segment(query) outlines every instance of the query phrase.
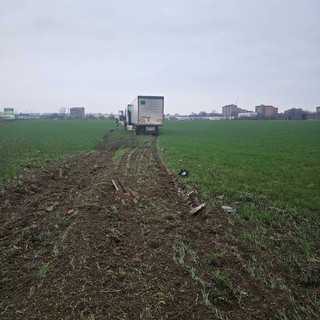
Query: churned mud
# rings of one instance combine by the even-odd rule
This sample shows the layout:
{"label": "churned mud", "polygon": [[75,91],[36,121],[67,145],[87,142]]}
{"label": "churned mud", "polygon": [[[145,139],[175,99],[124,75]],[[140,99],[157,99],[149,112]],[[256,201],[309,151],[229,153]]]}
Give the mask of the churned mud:
{"label": "churned mud", "polygon": [[[117,147],[106,150],[95,151],[68,159],[44,168],[25,168],[24,179],[5,185],[0,193],[0,241],[1,248],[0,271],[0,319],[228,319],[272,319],[279,308],[286,305],[286,296],[279,291],[274,295],[260,283],[253,280],[244,267],[250,256],[249,250],[236,244],[227,234],[230,225],[226,214],[217,208],[206,208],[192,216],[189,211],[198,205],[197,199],[189,199],[175,174],[171,173],[160,158],[156,148],[156,139],[152,138],[144,143],[130,146],[130,140],[125,149]],[[212,270],[227,271],[229,280],[218,273],[212,274]]]}

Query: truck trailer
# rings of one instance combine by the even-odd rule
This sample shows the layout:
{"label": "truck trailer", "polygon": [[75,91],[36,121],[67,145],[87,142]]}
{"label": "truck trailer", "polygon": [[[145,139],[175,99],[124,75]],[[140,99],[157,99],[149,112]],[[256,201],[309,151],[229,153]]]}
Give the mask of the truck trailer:
{"label": "truck trailer", "polygon": [[136,134],[151,133],[157,135],[159,132],[159,128],[162,126],[164,118],[164,96],[137,96],[135,100],[130,104],[128,104],[125,113],[125,125],[126,129],[135,131]]}

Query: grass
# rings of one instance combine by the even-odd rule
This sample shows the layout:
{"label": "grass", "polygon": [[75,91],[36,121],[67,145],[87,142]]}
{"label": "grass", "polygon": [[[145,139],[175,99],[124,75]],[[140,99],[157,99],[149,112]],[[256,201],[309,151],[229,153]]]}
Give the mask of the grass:
{"label": "grass", "polygon": [[[199,196],[211,206],[226,205],[237,208],[237,213],[229,216],[230,228],[224,230],[231,240],[245,248],[250,248],[250,258],[243,258],[239,252],[238,261],[246,275],[272,295],[287,295],[291,300],[292,309],[278,310],[278,319],[304,319],[319,313],[319,296],[303,292],[320,285],[319,269],[320,227],[319,219],[320,197],[320,121],[247,121],[195,122],[167,122],[158,140],[158,148],[175,173],[187,168],[191,176],[183,179],[190,190],[200,191]],[[119,132],[110,132],[114,122],[93,121],[29,120],[0,123],[0,180],[8,179],[18,174],[22,166],[32,163],[37,164],[88,151],[98,147],[106,150],[119,144],[123,147],[114,153],[113,164],[119,166],[125,154],[127,154],[127,164],[134,151],[131,145],[138,145],[138,140],[132,138],[132,133],[123,138]],[[191,247],[192,243],[178,235],[172,246],[173,259],[197,285],[204,304],[209,306],[217,318],[227,319],[223,308],[218,308],[220,303],[227,301],[239,304],[249,296],[242,284],[238,284],[230,266],[225,269],[226,258],[231,256],[228,247],[205,253],[197,252]],[[71,226],[61,215],[59,222],[62,228],[59,242],[53,246],[53,261],[41,264],[39,268],[39,276],[41,285],[54,265],[54,261],[64,249],[64,244]],[[118,243],[121,235],[116,229],[110,229],[109,239]],[[141,313],[142,318],[152,314],[147,306]],[[199,236],[196,228],[190,228],[190,236]],[[70,256],[69,266],[75,269],[75,258]],[[150,158],[141,160],[146,161],[154,168],[155,159]],[[22,229],[23,236],[30,237],[30,230]],[[174,217],[174,213],[164,211],[164,217]],[[39,237],[45,240],[51,234],[41,233]],[[112,211],[117,214],[118,208],[113,204]],[[142,177],[141,168],[137,162],[139,176]],[[33,295],[35,289],[31,287],[29,295]],[[211,271],[205,274],[203,266]],[[162,204],[160,198],[155,205]]]}
{"label": "grass", "polygon": [[116,126],[113,121],[81,120],[76,121],[58,120],[22,120],[20,121],[0,122],[0,181],[6,180],[18,174],[22,166],[28,164],[37,164],[89,151],[95,148],[97,143],[105,133]]}
{"label": "grass", "polygon": [[[218,307],[214,305],[213,298],[212,296],[217,295],[221,295],[221,293],[217,287],[217,285],[221,285],[223,288],[227,288],[233,290],[231,280],[228,276],[226,272],[219,270],[215,270],[212,274],[212,283],[206,281],[203,276],[199,271],[201,263],[196,253],[190,246],[186,244],[182,236],[177,235],[174,243],[172,247],[173,251],[173,258],[174,262],[186,271],[189,275],[192,280],[199,286],[203,303],[208,306],[212,309],[213,313],[218,319],[222,319],[227,320],[228,318]],[[215,260],[218,259],[216,255]]]}
{"label": "grass", "polygon": [[198,121],[182,122],[174,121],[166,123],[163,134],[159,137],[158,146],[166,160],[174,171],[178,173],[181,168],[186,169],[190,172],[190,177],[184,179],[191,190],[195,188],[200,191],[204,200],[214,202],[217,196],[224,194],[223,204],[235,207],[242,213],[237,215],[236,222],[245,224],[249,221],[254,224],[270,227],[278,227],[288,220],[292,221],[293,231],[300,241],[299,246],[310,253],[314,247],[320,247],[319,237],[313,238],[313,245],[309,240],[319,231],[320,185],[320,121]]}
{"label": "grass", "polygon": [[159,149],[164,149],[164,156],[174,170],[178,171],[182,168],[189,170],[190,174],[189,182],[202,186],[203,193],[206,198],[210,198],[220,194],[225,194],[224,201],[233,205],[238,201],[245,202],[249,208],[262,203],[267,207],[271,206],[283,209],[291,208],[299,210],[299,214],[307,215],[320,207],[320,197],[319,193],[320,185],[320,122],[316,121],[242,121],[218,122],[214,121],[200,122],[173,122],[166,122],[163,134],[159,138]]}
{"label": "grass", "polygon": [[[307,290],[319,286],[320,280],[319,268],[320,228],[320,121],[191,121],[187,122],[173,121],[165,124],[164,129],[158,140],[158,147],[164,158],[174,172],[179,173],[181,169],[188,169],[190,176],[182,179],[190,191],[195,190],[199,192],[202,201],[206,201],[208,206],[231,206],[237,208],[237,213],[229,216],[230,228],[227,232],[229,237],[241,246],[249,249],[251,258],[242,261],[243,267],[251,278],[273,294],[286,294],[292,301],[293,309],[279,312],[279,319],[288,319],[292,316],[296,319],[303,319],[315,314],[319,309],[318,299],[308,299],[299,291],[301,287]],[[211,266],[214,285],[230,289],[239,302],[246,294],[233,284],[227,274],[219,269],[221,253],[207,253],[207,263]],[[185,263],[183,246],[176,243],[174,249],[176,262],[183,267]],[[206,302],[217,288],[213,286],[210,290],[204,287],[202,295]]]}
{"label": "grass", "polygon": [[116,151],[115,155],[112,160],[113,160],[114,164],[118,165],[123,157],[127,152],[131,150],[130,148],[121,148]]}
{"label": "grass", "polygon": [[41,283],[42,284],[46,276],[50,269],[50,263],[48,262],[46,263],[45,263],[40,267],[39,271],[39,275]]}

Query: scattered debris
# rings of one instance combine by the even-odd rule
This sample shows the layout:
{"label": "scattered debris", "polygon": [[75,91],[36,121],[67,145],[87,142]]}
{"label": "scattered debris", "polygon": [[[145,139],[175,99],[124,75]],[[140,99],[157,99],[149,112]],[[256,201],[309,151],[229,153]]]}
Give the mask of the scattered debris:
{"label": "scattered debris", "polygon": [[235,214],[237,211],[237,209],[229,206],[222,206],[222,209],[228,213],[233,214]]}
{"label": "scattered debris", "polygon": [[31,186],[29,188],[30,193],[36,193],[41,191],[41,189],[36,186],[37,185],[31,184]]}
{"label": "scattered debris", "polygon": [[190,211],[190,215],[194,215],[196,214],[205,207],[206,203],[204,203],[194,208]]}
{"label": "scattered debris", "polygon": [[129,192],[124,188],[123,184],[124,185],[123,181],[119,178],[115,178],[117,179],[112,179],[112,182],[116,190],[116,191],[120,191],[119,190],[125,193]]}
{"label": "scattered debris", "polygon": [[113,186],[115,187],[116,191],[119,191],[119,188],[116,183],[114,179],[112,179]]}
{"label": "scattered debris", "polygon": [[196,192],[195,191],[191,191],[187,193],[186,193],[179,188],[178,191],[179,195],[181,196],[183,201],[186,202],[192,198],[192,196],[196,194]]}
{"label": "scattered debris", "polygon": [[140,198],[140,197],[138,192],[134,191],[129,187],[128,186],[124,187],[124,182],[119,178],[115,178],[117,179],[112,179],[112,181],[113,185],[116,190],[116,195],[115,200],[117,203],[121,203],[122,205],[133,204],[137,204]]}
{"label": "scattered debris", "polygon": [[217,199],[222,200],[224,198],[224,194],[216,196]]}
{"label": "scattered debris", "polygon": [[185,169],[181,169],[179,175],[183,177],[188,177],[189,176],[189,172]]}

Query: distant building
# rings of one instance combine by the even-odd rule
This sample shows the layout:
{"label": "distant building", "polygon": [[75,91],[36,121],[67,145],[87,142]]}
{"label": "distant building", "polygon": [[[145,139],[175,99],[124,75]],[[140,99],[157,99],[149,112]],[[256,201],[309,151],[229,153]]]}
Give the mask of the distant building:
{"label": "distant building", "polygon": [[237,117],[239,113],[246,113],[250,112],[250,111],[240,108],[237,107],[239,106],[232,104],[231,105],[227,105],[222,107],[222,113],[223,117]]}
{"label": "distant building", "polygon": [[85,108],[83,107],[74,107],[70,108],[70,118],[75,119],[84,119],[85,117]]}
{"label": "distant building", "polygon": [[266,118],[274,118],[278,113],[278,108],[275,107],[270,105],[260,105],[255,107],[255,111],[258,115],[259,117]]}
{"label": "distant building", "polygon": [[14,119],[15,117],[15,115],[14,108],[4,108],[3,117],[6,119]]}
{"label": "distant building", "polygon": [[301,120],[306,118],[306,113],[301,109],[303,108],[291,108],[293,109],[286,110],[284,113],[284,119],[289,120]]}
{"label": "distant building", "polygon": [[238,118],[252,118],[257,116],[258,114],[255,112],[241,112],[239,113],[238,114]]}
{"label": "distant building", "polygon": [[320,106],[318,107],[316,107],[316,114],[319,115],[320,115]]}
{"label": "distant building", "polygon": [[238,112],[237,113],[238,108],[237,105],[233,104],[229,105],[226,105],[222,107],[222,113],[224,117],[229,117],[236,116]]}

